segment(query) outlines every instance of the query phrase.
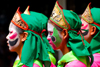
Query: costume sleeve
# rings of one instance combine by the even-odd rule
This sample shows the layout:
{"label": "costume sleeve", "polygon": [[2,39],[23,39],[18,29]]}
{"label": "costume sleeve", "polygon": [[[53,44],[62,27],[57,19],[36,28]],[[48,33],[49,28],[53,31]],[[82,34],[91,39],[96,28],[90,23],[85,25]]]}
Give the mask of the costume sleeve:
{"label": "costume sleeve", "polygon": [[[33,63],[33,67],[41,67],[37,64]],[[25,65],[24,65],[21,67],[29,67]]]}
{"label": "costume sleeve", "polygon": [[34,60],[33,67],[43,67],[43,66],[42,62],[38,60]]}
{"label": "costume sleeve", "polygon": [[99,67],[100,65],[99,63],[99,65],[95,62],[94,61],[91,67]]}
{"label": "costume sleeve", "polygon": [[69,63],[64,66],[66,67],[88,67],[86,65],[78,60],[73,60],[75,61],[69,62]]}
{"label": "costume sleeve", "polygon": [[40,66],[34,63],[33,66],[34,67],[40,67]]}
{"label": "costume sleeve", "polygon": [[51,61],[51,66],[49,67],[56,67]]}
{"label": "costume sleeve", "polygon": [[100,67],[100,53],[95,53],[94,55],[93,53],[94,61],[91,67]]}
{"label": "costume sleeve", "polygon": [[27,67],[29,66],[24,65],[21,67]]}

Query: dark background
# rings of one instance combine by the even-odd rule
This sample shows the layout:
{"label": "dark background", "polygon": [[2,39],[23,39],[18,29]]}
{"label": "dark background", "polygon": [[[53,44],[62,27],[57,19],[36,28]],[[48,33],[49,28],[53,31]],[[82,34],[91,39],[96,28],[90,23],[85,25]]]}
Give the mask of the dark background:
{"label": "dark background", "polygon": [[[17,55],[16,53],[12,52],[9,51],[6,41],[6,37],[8,33],[8,30],[9,24],[14,14],[19,6],[20,6],[20,11],[21,11],[23,12],[29,4],[30,8],[30,11],[34,11],[39,12],[45,14],[49,19],[49,17],[51,14],[53,8],[56,1],[57,0],[3,0],[1,1],[0,2],[0,67],[12,67],[14,61]],[[88,3],[90,2],[93,4],[90,6],[95,7],[99,7],[100,9],[99,0],[67,0],[66,3],[67,8],[65,9],[72,10],[78,14],[82,14],[85,9],[86,8]],[[55,56],[58,60],[58,56],[56,55]]]}

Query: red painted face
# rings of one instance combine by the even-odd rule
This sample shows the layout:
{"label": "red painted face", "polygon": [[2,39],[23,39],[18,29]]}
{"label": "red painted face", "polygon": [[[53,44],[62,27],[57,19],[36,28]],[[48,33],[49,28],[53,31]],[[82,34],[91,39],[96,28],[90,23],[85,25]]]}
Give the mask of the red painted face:
{"label": "red painted face", "polygon": [[85,21],[82,19],[81,18],[82,24],[82,28],[81,26],[83,37],[84,35],[84,38],[88,43],[89,41],[90,34],[89,29],[89,24]]}
{"label": "red painted face", "polygon": [[6,38],[7,38],[7,42],[9,47],[10,52],[11,51],[15,50],[13,49],[15,48],[19,45],[20,41],[19,33],[18,32],[15,28],[15,24],[14,26],[11,22],[9,28],[9,33]]}
{"label": "red painted face", "polygon": [[85,21],[82,19],[81,18],[82,23],[82,27],[81,28],[83,36],[86,36],[88,34],[89,30],[89,24]]}
{"label": "red painted face", "polygon": [[10,31],[9,36],[10,34],[9,39],[13,40],[16,39],[17,35],[17,33],[13,31]]}

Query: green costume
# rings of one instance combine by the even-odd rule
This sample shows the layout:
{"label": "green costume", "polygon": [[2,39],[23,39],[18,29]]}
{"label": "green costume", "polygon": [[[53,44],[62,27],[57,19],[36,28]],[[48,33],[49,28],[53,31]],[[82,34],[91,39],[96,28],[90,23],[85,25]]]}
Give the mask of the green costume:
{"label": "green costume", "polygon": [[[13,65],[13,67],[20,67],[24,66],[23,62],[22,64],[20,60],[21,59],[16,59]],[[56,60],[52,53],[48,52],[51,62],[55,65],[56,64]],[[40,66],[41,67],[43,67],[43,65],[41,61],[37,59],[35,59],[33,63],[34,63]]]}
{"label": "green costume", "polygon": [[[100,8],[95,8],[95,7],[91,9],[92,19],[93,17],[94,22],[95,22],[99,25],[91,24],[92,26],[96,26],[96,27],[99,31],[98,32],[92,39],[90,44],[93,52],[93,54],[99,52],[100,52]],[[96,45],[94,45],[95,42]]]}
{"label": "green costume", "polygon": [[67,29],[69,34],[69,39],[66,45],[67,47],[71,48],[74,53],[75,53],[77,57],[81,57],[82,59],[82,56],[86,56],[88,59],[89,60],[88,56],[90,56],[92,59],[93,61],[92,51],[91,53],[91,48],[88,42],[86,42],[84,38],[80,32],[79,34],[82,23],[79,17],[75,12],[68,10],[66,10],[62,9],[62,8],[58,3],[58,1],[57,1],[54,8],[52,12],[52,14],[50,18],[50,21],[54,23],[56,25],[62,29]]}
{"label": "green costume", "polygon": [[[93,7],[93,8],[90,7],[91,3],[89,3],[86,9],[82,15],[82,19],[86,20],[85,21],[93,26],[95,26],[98,30],[97,34],[93,37],[90,43],[92,50],[93,54],[99,52],[100,52],[100,8]],[[95,44],[95,45],[94,46],[94,44]]]}
{"label": "green costume", "polygon": [[[41,13],[36,12],[32,11],[29,12],[31,16],[35,16],[36,18],[43,17],[41,18],[46,18],[46,16]],[[51,61],[54,65],[56,64],[56,60],[54,56],[54,52],[53,55],[49,50],[48,55],[49,53],[49,57]],[[47,30],[47,22],[45,20],[41,19],[38,20],[41,22],[42,22],[43,28],[44,30],[45,28],[47,33]],[[48,34],[46,33],[42,35],[45,36],[41,38],[44,38],[45,41],[48,45],[48,42],[46,38],[48,37],[46,37],[47,35]],[[51,47],[50,48],[51,50]]]}
{"label": "green costume", "polygon": [[81,56],[76,56],[74,52],[73,51],[69,51],[71,52],[67,53],[63,56],[62,57],[58,62],[58,66],[56,67],[64,67],[65,63],[67,63],[71,62],[75,60],[78,60],[82,62],[88,67],[90,67],[90,62],[88,57],[87,56],[83,56],[79,57]]}
{"label": "green costume", "polygon": [[[20,28],[24,30],[24,32],[27,32],[28,34],[28,35],[25,41],[22,49],[21,58],[21,63],[25,64],[27,66],[32,67],[33,65],[34,60],[36,59],[44,62],[41,62],[46,66],[44,67],[49,67],[51,63],[50,58],[48,52],[53,53],[54,53],[54,51],[50,45],[49,44],[47,39],[45,35],[46,26],[48,19],[45,15],[38,13],[38,15],[40,16],[36,17],[35,13],[34,16],[28,15],[23,13],[21,14],[22,13],[18,10],[20,9],[18,8],[11,22],[13,23]],[[16,19],[17,18],[19,19]]]}
{"label": "green costume", "polygon": [[22,67],[23,66],[23,62],[22,64],[20,60],[16,60],[13,65],[13,67]]}

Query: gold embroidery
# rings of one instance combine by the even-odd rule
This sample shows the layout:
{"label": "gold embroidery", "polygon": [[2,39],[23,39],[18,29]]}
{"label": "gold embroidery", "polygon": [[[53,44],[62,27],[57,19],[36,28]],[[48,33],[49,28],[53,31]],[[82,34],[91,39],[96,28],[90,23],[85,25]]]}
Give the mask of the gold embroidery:
{"label": "gold embroidery", "polygon": [[21,21],[20,17],[17,12],[16,12],[12,20],[18,25],[24,28],[26,28],[26,25]]}
{"label": "gold embroidery", "polygon": [[90,8],[89,6],[91,5],[89,3],[88,5],[83,14],[82,13],[82,17],[86,22],[91,23],[93,23],[93,19],[91,15]]}
{"label": "gold embroidery", "polygon": [[59,25],[64,28],[67,28],[68,30],[69,27],[67,23],[67,21],[65,21],[63,13],[58,5],[57,1],[56,3],[53,10],[51,15],[50,18],[52,20]]}

